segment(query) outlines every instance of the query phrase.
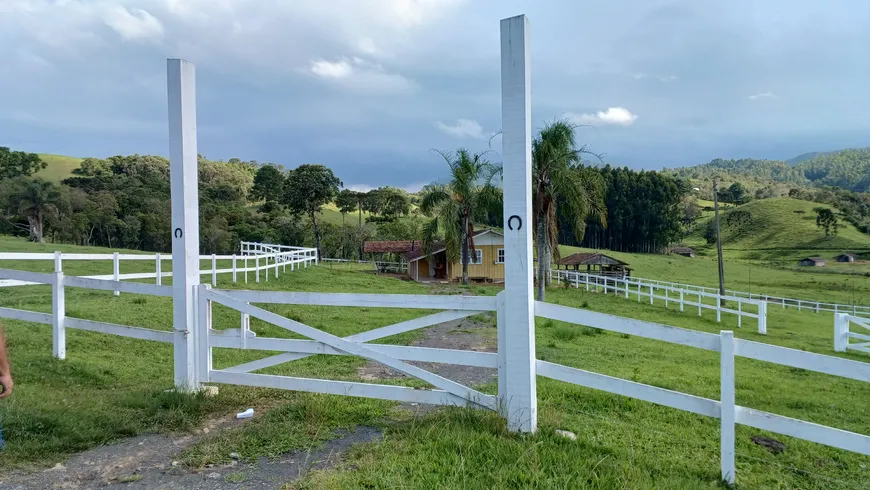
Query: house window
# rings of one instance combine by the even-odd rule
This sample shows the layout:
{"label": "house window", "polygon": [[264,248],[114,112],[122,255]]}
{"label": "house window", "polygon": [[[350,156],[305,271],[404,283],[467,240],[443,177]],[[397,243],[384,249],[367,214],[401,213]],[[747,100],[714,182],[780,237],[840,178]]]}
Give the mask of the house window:
{"label": "house window", "polygon": [[482,264],[483,261],[482,256],[482,250],[478,249],[474,250],[474,254],[470,256],[470,264]]}
{"label": "house window", "polygon": [[499,264],[504,264],[505,262],[505,248],[501,248],[497,250],[497,258],[496,263]]}

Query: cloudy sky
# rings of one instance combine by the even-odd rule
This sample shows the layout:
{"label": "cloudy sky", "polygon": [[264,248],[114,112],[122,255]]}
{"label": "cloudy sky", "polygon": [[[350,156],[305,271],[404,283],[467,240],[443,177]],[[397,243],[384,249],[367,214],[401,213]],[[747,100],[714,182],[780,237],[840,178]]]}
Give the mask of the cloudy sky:
{"label": "cloudy sky", "polygon": [[865,48],[870,45],[870,2],[839,0],[692,1],[612,0],[607,2],[458,0],[0,0],[0,146],[86,157],[136,153],[167,154],[165,58],[182,57],[197,64],[199,152],[213,159],[243,158],[284,164],[321,163],[331,166],[348,187],[394,185],[413,189],[445,175],[444,162],[429,149],[488,148],[491,134],[500,130],[499,19],[522,13],[529,16],[532,27],[533,127],[561,116],[592,127],[578,129],[580,139],[610,162],[637,168],[690,165],[721,157],[787,158],[810,151],[869,145],[870,69]]}

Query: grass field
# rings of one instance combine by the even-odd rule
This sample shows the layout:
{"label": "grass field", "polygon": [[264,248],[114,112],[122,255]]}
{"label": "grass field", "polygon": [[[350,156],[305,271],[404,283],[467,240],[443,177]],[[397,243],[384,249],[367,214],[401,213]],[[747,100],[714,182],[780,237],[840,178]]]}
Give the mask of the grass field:
{"label": "grass field", "polygon": [[[721,222],[723,249],[730,257],[757,260],[777,260],[794,262],[808,255],[818,255],[830,259],[843,252],[870,252],[870,236],[861,232],[851,224],[841,219],[837,235],[825,238],[823,231],[816,226],[814,207],[831,208],[827,205],[784,197],[753,201],[735,208],[751,213],[751,221],[743,226],[728,225],[729,210],[721,213]],[[702,235],[713,214],[707,214],[696,227],[696,231],[684,241],[689,245],[715,254],[715,246],[707,245]]]}
{"label": "grass field", "polygon": [[[384,441],[354,448],[343,466],[311,474],[295,488],[710,488],[718,487],[718,421],[668,408],[539,378],[539,435],[510,435],[496,414],[459,409],[440,410],[418,419],[396,411],[393,403],[342,397],[224,386],[216,398],[181,396],[162,391],[172,385],[171,345],[69,330],[66,362],[51,359],[51,329],[21,322],[7,322],[10,352],[17,382],[15,396],[0,406],[8,449],[0,454],[0,468],[53,464],[73,452],[145,431],[187,431],[206,419],[254,406],[261,415],[248,424],[203,441],[182,457],[192,467],[228,461],[230,451],[249,459],[317,446],[339,427],[378,426],[387,432]],[[537,321],[537,358],[707,397],[718,398],[718,354],[548,320]],[[744,359],[737,360],[737,404],[870,435],[870,394],[862,383]],[[863,488],[870,479],[870,458],[739,426],[737,433],[738,485],[742,488]],[[171,329],[170,299],[69,288],[66,301],[68,316],[166,330]],[[245,287],[305,291],[427,293],[428,286],[372,274],[357,267],[323,265]],[[720,326],[709,311],[703,317],[605,295],[553,287],[547,299],[552,302],[710,332],[737,327],[729,314]],[[267,309],[337,335],[347,335],[427,314],[421,310],[270,305]],[[832,355],[832,315],[770,308],[769,335],[762,338],[747,324],[735,336]],[[265,370],[270,373],[355,380],[363,360],[351,357],[315,356]],[[664,278],[660,274],[705,274],[692,259],[631,255],[639,275]],[[50,290],[45,286],[0,289],[0,305],[50,312]],[[269,355],[228,349],[215,349],[215,366],[219,368]],[[787,444],[786,452],[773,456],[749,440],[760,433]],[[238,327],[238,314],[216,306],[213,319],[218,329]],[[790,272],[760,270],[759,284],[774,288]],[[259,336],[288,337],[285,330],[254,320],[252,326]],[[828,296],[829,283],[804,281],[804,293],[813,296]],[[497,287],[473,286],[467,294],[496,294]],[[555,436],[556,428],[576,432],[577,443]],[[404,344],[415,338],[412,333],[384,340]],[[223,275],[218,286],[233,287]],[[867,360],[866,356],[850,354],[849,359]]]}
{"label": "grass field", "polygon": [[81,162],[81,158],[49,154],[39,154],[40,158],[47,163],[47,167],[34,175],[55,183],[59,183],[64,179],[72,175],[72,171],[78,168]]}

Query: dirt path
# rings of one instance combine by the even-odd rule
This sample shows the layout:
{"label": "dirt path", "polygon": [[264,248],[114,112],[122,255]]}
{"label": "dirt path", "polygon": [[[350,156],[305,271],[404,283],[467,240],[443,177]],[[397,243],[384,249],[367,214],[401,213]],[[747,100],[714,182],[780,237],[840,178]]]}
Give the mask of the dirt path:
{"label": "dirt path", "polygon": [[[340,461],[345,451],[355,444],[379,440],[383,436],[379,430],[369,427],[358,427],[353,431],[339,431],[336,438],[325,443],[318,450],[294,452],[275,459],[262,458],[254,464],[234,461],[232,465],[208,467],[201,471],[194,471],[177,462],[179,453],[217,432],[246,422],[230,419],[211,421],[196,434],[183,436],[154,434],[135,437],[117,444],[96,448],[74,456],[64,463],[47,470],[35,472],[15,472],[0,476],[0,490],[127,488],[141,490],[170,490],[191,489],[214,490],[264,490],[279,489],[288,483],[304,477],[309,470],[326,468]],[[474,320],[466,318],[427,328],[423,332],[423,338],[411,344],[417,346],[493,352],[497,349],[494,319]],[[417,366],[468,386],[482,385],[496,380],[497,374],[494,369],[416,362]],[[358,370],[360,377],[371,382],[406,376],[371,361]],[[437,407],[417,404],[404,404],[400,407],[422,414]]]}

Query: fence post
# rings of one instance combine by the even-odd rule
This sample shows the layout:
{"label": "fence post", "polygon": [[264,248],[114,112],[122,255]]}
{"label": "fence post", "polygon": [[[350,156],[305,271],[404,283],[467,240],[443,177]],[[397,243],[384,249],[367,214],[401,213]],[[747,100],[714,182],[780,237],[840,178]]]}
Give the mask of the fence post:
{"label": "fence post", "polygon": [[265,263],[264,266],[265,278],[265,282],[268,282],[269,278],[269,257],[268,255],[264,255],[264,259]]}
{"label": "fence post", "polygon": [[758,304],[758,333],[761,334],[766,335],[767,331],[767,308],[768,304],[763,301]]}
{"label": "fence post", "polygon": [[683,312],[684,310],[684,292],[681,288],[680,293],[680,300],[679,298],[680,304],[680,311]]}
{"label": "fence post", "polygon": [[236,284],[237,278],[237,258],[235,254],[233,254],[232,257],[232,282]]}
{"label": "fence post", "polygon": [[181,59],[170,59],[167,63],[170,172],[172,244],[174,359],[174,383],[177,390],[195,390],[199,388],[199,379],[197,373],[197,338],[199,329],[197,323],[197,287],[201,282],[200,271],[198,173],[196,127],[195,66]]}
{"label": "fence post", "polygon": [[159,286],[162,284],[162,275],[161,256],[158,252],[155,256],[155,284]]}
{"label": "fence post", "polygon": [[258,283],[260,282],[260,271],[259,260],[260,256],[258,255],[256,256],[255,257],[255,282]]}
{"label": "fence post", "polygon": [[248,282],[248,258],[246,254],[243,258],[244,272],[244,281],[246,285]]}
{"label": "fence post", "polygon": [[654,288],[652,284],[651,283],[649,287],[650,301],[650,305],[653,305],[654,303]]}
{"label": "fence post", "polygon": [[[247,313],[241,313],[240,338],[240,348],[245,349],[247,348],[247,341],[248,333],[250,330],[250,315]],[[249,302],[245,304],[250,304]]]}
{"label": "fence post", "polygon": [[801,300],[798,299],[797,301],[797,305],[798,311],[801,311]]}
{"label": "fence post", "polygon": [[280,254],[276,253],[274,257],[275,261],[274,268],[274,277],[277,279],[279,276],[280,263],[279,260]]}
{"label": "fence post", "polygon": [[205,383],[209,382],[212,365],[212,350],[209,344],[209,336],[212,329],[212,303],[207,296],[208,292],[212,286],[208,284],[200,284],[196,289],[198,307],[197,322],[197,331],[195,336],[196,350],[196,378],[199,383]]}
{"label": "fence post", "polygon": [[721,322],[721,312],[722,298],[721,296],[718,292],[716,295],[716,320],[717,322]]}
{"label": "fence post", "polygon": [[509,229],[504,238],[506,260],[504,302],[505,394],[508,430],[533,433],[537,431],[537,404],[535,342],[535,305],[533,293],[532,215],[531,204],[532,200],[530,48],[528,35],[529,21],[524,15],[500,20],[501,64],[503,189],[504,193],[503,218]]}
{"label": "fence post", "polygon": [[64,275],[62,271],[62,257],[61,252],[55,250],[54,257],[55,267],[54,280],[52,284],[52,324],[53,356],[58,359],[65,360],[66,351],[65,338],[65,304]]}
{"label": "fence post", "polygon": [[737,299],[738,313],[738,328],[742,328],[742,315],[743,317],[742,310],[742,302],[740,298]]}
{"label": "fence post", "polygon": [[[113,281],[120,281],[120,271],[119,252],[113,252]],[[113,294],[118,297],[121,291],[115,290]]]}
{"label": "fence post", "polygon": [[734,354],[734,344],[733,331],[720,331],[720,399],[721,403],[720,418],[720,441],[721,479],[731,485],[735,484],[735,377]]}
{"label": "fence post", "polygon": [[637,287],[637,299],[639,303],[641,300],[641,284],[638,280]]}
{"label": "fence post", "polygon": [[849,332],[849,318],[847,314],[843,313],[836,313],[834,316],[834,350],[837,352],[846,352],[849,342],[848,334]]}
{"label": "fence post", "polygon": [[212,254],[211,260],[212,264],[212,284],[211,284],[213,287],[216,286],[217,277],[216,256],[215,254]]}
{"label": "fence post", "polygon": [[698,316],[701,317],[702,315],[702,296],[700,292],[698,294]]}
{"label": "fence post", "polygon": [[669,304],[669,290],[666,286],[665,291],[665,307],[668,308]]}
{"label": "fence post", "polygon": [[628,279],[624,278],[623,277],[624,287],[624,295],[625,299],[628,299],[629,297],[629,283]]}

